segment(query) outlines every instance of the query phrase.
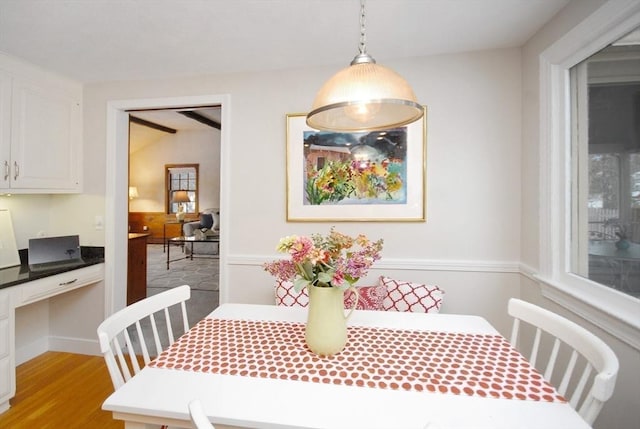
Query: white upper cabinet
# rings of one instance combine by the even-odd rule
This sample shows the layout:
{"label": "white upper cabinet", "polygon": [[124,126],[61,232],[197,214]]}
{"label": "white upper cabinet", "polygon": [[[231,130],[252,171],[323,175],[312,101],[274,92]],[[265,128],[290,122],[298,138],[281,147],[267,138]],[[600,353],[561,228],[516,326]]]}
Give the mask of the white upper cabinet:
{"label": "white upper cabinet", "polygon": [[11,167],[10,162],[11,158],[10,149],[11,127],[11,77],[0,70],[0,189],[8,187],[11,171]]}
{"label": "white upper cabinet", "polygon": [[82,149],[82,129],[81,90],[64,81],[40,71],[44,76],[42,78],[24,73],[0,71],[0,162],[2,166],[2,174],[0,178],[0,191],[16,193],[81,193]]}

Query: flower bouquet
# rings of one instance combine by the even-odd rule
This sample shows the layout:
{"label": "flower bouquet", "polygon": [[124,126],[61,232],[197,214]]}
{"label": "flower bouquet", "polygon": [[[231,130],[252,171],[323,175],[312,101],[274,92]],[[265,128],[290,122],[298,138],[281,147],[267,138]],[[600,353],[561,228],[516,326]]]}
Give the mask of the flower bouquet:
{"label": "flower bouquet", "polygon": [[329,356],[339,352],[344,348],[347,340],[346,322],[357,305],[358,296],[356,291],[356,299],[348,314],[344,316],[344,290],[350,287],[366,274],[373,263],[379,259],[383,243],[383,239],[373,242],[362,234],[354,238],[338,232],[332,228],[327,236],[314,233],[311,237],[299,236],[290,236],[281,238],[276,250],[290,255],[290,259],[277,260],[264,264],[264,269],[281,280],[294,282],[294,289],[299,292],[307,286],[309,293],[309,304],[305,334],[305,341],[310,350],[319,355]]}
{"label": "flower bouquet", "polygon": [[280,280],[293,282],[297,292],[310,285],[321,287],[334,287],[345,290],[357,282],[361,277],[365,276],[374,262],[380,259],[380,255],[383,245],[383,240],[371,241],[366,236],[361,234],[354,238],[336,231],[332,227],[327,237],[320,234],[314,234],[310,237],[293,235],[282,238],[277,247],[278,252],[290,254],[290,259],[277,260],[263,264],[264,269]]}

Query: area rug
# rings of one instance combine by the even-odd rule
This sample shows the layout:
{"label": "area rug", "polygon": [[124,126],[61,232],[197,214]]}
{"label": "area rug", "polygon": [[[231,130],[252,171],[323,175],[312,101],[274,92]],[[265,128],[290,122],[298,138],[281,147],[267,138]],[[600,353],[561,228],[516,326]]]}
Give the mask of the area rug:
{"label": "area rug", "polygon": [[[167,270],[166,259],[167,255],[160,244],[148,244],[147,249],[147,295],[150,296],[168,289],[185,284],[191,286],[191,298],[187,304],[187,310],[191,324],[203,318],[217,307],[219,302],[219,258],[206,258],[182,259],[170,263]],[[185,256],[179,246],[174,246],[171,251],[171,259],[177,259]]]}

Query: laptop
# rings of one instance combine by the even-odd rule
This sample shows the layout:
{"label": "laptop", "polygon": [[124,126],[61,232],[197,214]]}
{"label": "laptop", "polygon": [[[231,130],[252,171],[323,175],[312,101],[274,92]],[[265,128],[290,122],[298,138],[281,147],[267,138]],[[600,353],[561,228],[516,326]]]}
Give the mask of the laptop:
{"label": "laptop", "polygon": [[71,235],[55,237],[39,238],[29,240],[28,256],[30,271],[36,272],[41,271],[64,268],[72,268],[84,264],[81,254],[78,235]]}

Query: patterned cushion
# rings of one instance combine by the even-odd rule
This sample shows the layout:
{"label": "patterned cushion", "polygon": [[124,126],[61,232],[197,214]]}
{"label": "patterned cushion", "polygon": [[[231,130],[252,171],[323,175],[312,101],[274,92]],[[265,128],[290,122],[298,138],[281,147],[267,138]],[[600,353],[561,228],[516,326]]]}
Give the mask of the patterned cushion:
{"label": "patterned cushion", "polygon": [[[361,310],[382,310],[382,303],[387,294],[387,288],[383,285],[377,285],[375,286],[370,286],[356,287],[359,297],[356,309]],[[348,309],[352,308],[355,297],[354,293],[350,290],[345,291],[344,304],[345,308]]]}
{"label": "patterned cushion", "polygon": [[275,287],[275,304],[283,306],[294,306],[307,307],[309,302],[308,290],[305,288],[300,292],[296,292],[293,286],[293,283],[288,281],[277,280]]}
{"label": "patterned cushion", "polygon": [[427,285],[395,280],[381,275],[380,280],[380,285],[384,285],[387,289],[387,296],[383,299],[382,307],[384,310],[391,311],[433,313],[438,313],[442,303],[443,291],[437,286],[431,286]]}
{"label": "patterned cushion", "polygon": [[[277,280],[275,287],[275,304],[282,306],[293,306],[308,307],[309,301],[308,292],[306,288],[300,292],[296,292],[292,282]],[[386,286],[382,285],[375,286],[357,287],[360,296],[357,304],[356,309],[371,310],[382,310],[382,301],[386,295]],[[354,297],[352,291],[346,291],[344,301],[345,308],[350,309],[353,305]]]}

